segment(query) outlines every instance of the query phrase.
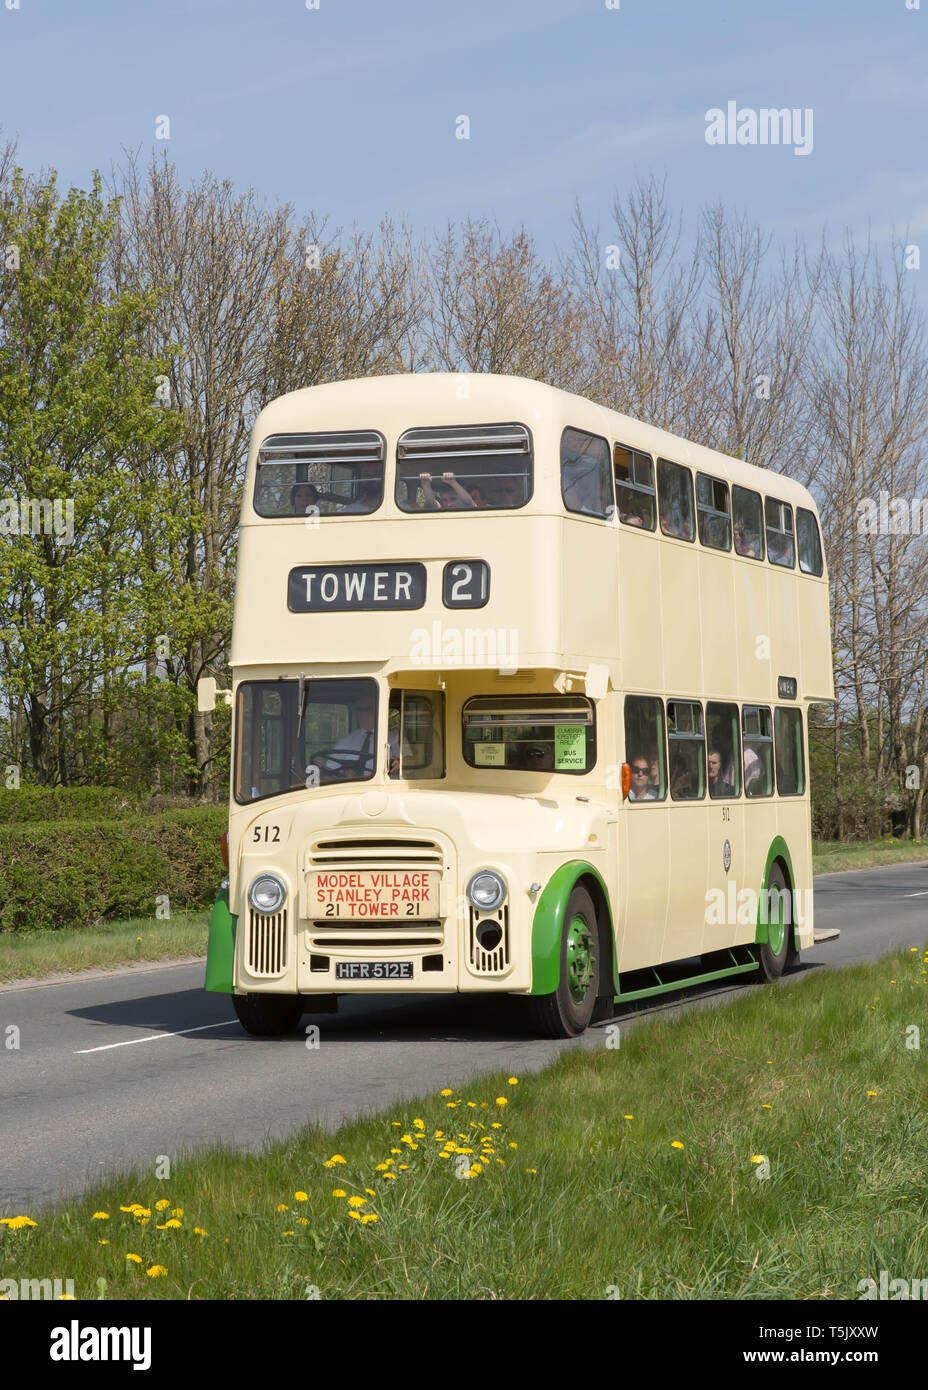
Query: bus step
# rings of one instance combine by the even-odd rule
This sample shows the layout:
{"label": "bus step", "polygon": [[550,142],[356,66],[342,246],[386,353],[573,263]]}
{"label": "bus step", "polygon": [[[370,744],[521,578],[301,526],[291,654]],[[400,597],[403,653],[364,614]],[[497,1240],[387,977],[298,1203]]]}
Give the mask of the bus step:
{"label": "bus step", "polygon": [[813,934],[814,944],[819,944],[837,939],[840,935],[840,929],[813,929]]}

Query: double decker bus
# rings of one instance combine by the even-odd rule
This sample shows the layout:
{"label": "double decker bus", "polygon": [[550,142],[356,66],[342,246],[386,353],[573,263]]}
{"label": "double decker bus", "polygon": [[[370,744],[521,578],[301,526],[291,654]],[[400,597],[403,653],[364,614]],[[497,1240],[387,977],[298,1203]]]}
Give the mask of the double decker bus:
{"label": "double decker bus", "polygon": [[[270,403],[255,421],[242,505],[231,661],[232,751],[227,874],[211,920],[206,988],[230,993],[243,1028],[257,1036],[295,1031],[303,1015],[335,1011],[339,995],[474,993],[524,996],[539,1032],[575,1036],[623,1001],[743,972],[773,980],[813,942],[811,837],[807,750],[809,704],[833,700],[827,579],[815,501],[800,484],[537,382],[504,376],[436,374],[376,378],[301,389]],[[215,707],[215,680],[201,682],[200,709]]]}

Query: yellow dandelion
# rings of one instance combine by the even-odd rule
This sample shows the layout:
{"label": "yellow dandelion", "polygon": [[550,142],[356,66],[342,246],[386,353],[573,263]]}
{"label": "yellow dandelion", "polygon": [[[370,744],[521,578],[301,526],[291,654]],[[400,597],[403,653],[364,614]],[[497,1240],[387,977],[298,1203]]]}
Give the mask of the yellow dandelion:
{"label": "yellow dandelion", "polygon": [[524,1170],[528,1173],[537,1174],[537,1169],[533,1168],[532,1168]]}
{"label": "yellow dandelion", "polygon": [[350,1206],[356,1207],[366,1204],[367,1198],[355,1195],[350,1197],[348,1200]]}
{"label": "yellow dandelion", "polygon": [[361,1215],[358,1211],[354,1210],[349,1210],[348,1214],[351,1218],[361,1220]]}
{"label": "yellow dandelion", "polygon": [[346,1159],[339,1154],[335,1154],[329,1159],[324,1161],[324,1166],[330,1168],[338,1164],[346,1164]]}
{"label": "yellow dandelion", "polygon": [[277,1205],[275,1209],[277,1213],[288,1211],[289,1207],[285,1204],[282,1203]]}
{"label": "yellow dandelion", "polygon": [[510,1141],[508,1146],[512,1149],[517,1149],[518,1146],[516,1142]]}
{"label": "yellow dandelion", "polygon": [[502,1126],[500,1122],[492,1122],[491,1125],[492,1128],[501,1128]]}
{"label": "yellow dandelion", "polygon": [[407,1164],[403,1164],[399,1165],[399,1170],[407,1170],[409,1169],[409,1165]]}
{"label": "yellow dandelion", "polygon": [[59,1296],[60,1301],[70,1300],[75,1302],[76,1296],[70,1293],[64,1293]]}
{"label": "yellow dandelion", "polygon": [[376,1165],[375,1171],[383,1172],[388,1171],[388,1163],[381,1163]]}
{"label": "yellow dandelion", "polygon": [[421,1118],[417,1118],[413,1120],[413,1127],[419,1130],[424,1130],[425,1126],[424,1122]]}
{"label": "yellow dandelion", "polygon": [[299,1217],[301,1218],[297,1218],[297,1224],[306,1224],[306,1225],[310,1224],[308,1218]]}
{"label": "yellow dandelion", "polygon": [[107,1245],[110,1243],[108,1239],[100,1239],[99,1241],[98,1239],[98,1244],[103,1245]]}
{"label": "yellow dandelion", "polygon": [[438,1158],[447,1158],[451,1156],[451,1150],[444,1149],[439,1151]]}
{"label": "yellow dandelion", "polygon": [[103,1211],[99,1211],[94,1213],[92,1219],[99,1220],[103,1220],[110,1219],[109,1214]]}
{"label": "yellow dandelion", "polygon": [[867,1096],[876,1096],[877,1092],[873,1090],[869,1090],[866,1092]]}
{"label": "yellow dandelion", "polygon": [[765,1162],[766,1160],[765,1156],[761,1154],[752,1155],[751,1162],[755,1164]]}
{"label": "yellow dandelion", "polygon": [[282,1236],[291,1236],[295,1234],[294,1230],[287,1230],[282,1232]]}
{"label": "yellow dandelion", "polygon": [[468,1107],[472,1108],[476,1108],[476,1102],[470,1101],[467,1102]]}
{"label": "yellow dandelion", "polygon": [[518,1078],[513,1076],[508,1078],[508,1084],[513,1085],[518,1084]]}
{"label": "yellow dandelion", "polygon": [[140,1264],[142,1263],[142,1258],[138,1254],[132,1253],[127,1253],[126,1259]]}
{"label": "yellow dandelion", "polygon": [[172,1217],[165,1224],[165,1229],[171,1228],[174,1229],[178,1229],[182,1228],[182,1224],[180,1220]]}
{"label": "yellow dandelion", "polygon": [[343,1198],[347,1195],[344,1189],[339,1188],[333,1190],[332,1194],[333,1198]]}
{"label": "yellow dandelion", "polygon": [[375,1190],[365,1188],[367,1189],[364,1189],[366,1193],[372,1196],[375,1196],[376,1194]]}
{"label": "yellow dandelion", "polygon": [[627,1120],[632,1120],[634,1119],[634,1115],[632,1114],[625,1114],[623,1118]]}
{"label": "yellow dandelion", "polygon": [[153,1265],[145,1271],[148,1277],[159,1277],[167,1275],[168,1271],[166,1267],[159,1265]]}
{"label": "yellow dandelion", "polygon": [[443,1097],[453,1095],[453,1091],[449,1088],[444,1088],[439,1094]]}
{"label": "yellow dandelion", "polygon": [[193,1233],[202,1236],[206,1236],[209,1234],[205,1229],[197,1227],[193,1227]]}
{"label": "yellow dandelion", "polygon": [[496,1097],[495,1103],[498,1107],[503,1108],[508,1104],[508,1100],[504,1097]]}
{"label": "yellow dandelion", "polygon": [[155,1205],[156,1210],[163,1210],[170,1207],[170,1201],[167,1199],[160,1199]]}
{"label": "yellow dandelion", "polygon": [[671,1141],[671,1147],[682,1150],[684,1148],[684,1144],[680,1141]]}
{"label": "yellow dandelion", "polygon": [[384,1176],[388,1179],[392,1180],[396,1180],[396,1174],[387,1172]]}
{"label": "yellow dandelion", "polygon": [[440,1130],[436,1130],[434,1134],[434,1139],[439,1140],[444,1138],[444,1131]]}
{"label": "yellow dandelion", "polygon": [[362,1224],[369,1224],[378,1220],[377,1214],[373,1213],[365,1213],[361,1218]]}
{"label": "yellow dandelion", "polygon": [[402,1150],[399,1148],[391,1148],[390,1151],[391,1154],[398,1155],[402,1153]]}
{"label": "yellow dandelion", "polygon": [[765,1108],[769,1109],[773,1106],[769,1103],[764,1103],[761,1108]]}
{"label": "yellow dandelion", "polygon": [[303,1190],[295,1192],[294,1197],[295,1200],[302,1203],[308,1201],[308,1194]]}

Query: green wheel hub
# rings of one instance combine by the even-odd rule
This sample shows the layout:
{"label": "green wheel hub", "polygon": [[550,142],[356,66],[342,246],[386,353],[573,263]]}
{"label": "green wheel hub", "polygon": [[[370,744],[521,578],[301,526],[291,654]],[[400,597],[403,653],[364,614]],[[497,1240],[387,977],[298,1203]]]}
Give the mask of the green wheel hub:
{"label": "green wheel hub", "polygon": [[778,892],[776,899],[776,914],[770,916],[768,922],[768,940],[770,949],[776,956],[782,951],[785,937],[785,929],[782,891]]}
{"label": "green wheel hub", "polygon": [[568,988],[573,1001],[579,1005],[585,997],[592,977],[594,965],[591,934],[585,920],[579,915],[571,920],[568,931],[566,947],[566,968]]}

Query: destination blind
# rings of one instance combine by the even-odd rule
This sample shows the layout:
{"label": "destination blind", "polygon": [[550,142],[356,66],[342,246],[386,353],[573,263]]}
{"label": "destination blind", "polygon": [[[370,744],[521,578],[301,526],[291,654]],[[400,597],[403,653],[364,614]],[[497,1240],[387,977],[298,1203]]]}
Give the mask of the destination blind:
{"label": "destination blind", "polygon": [[376,564],[314,565],[297,567],[290,572],[288,582],[288,609],[293,612],[334,612],[418,609],[424,606],[426,591],[426,569],[421,562],[391,563]]}

